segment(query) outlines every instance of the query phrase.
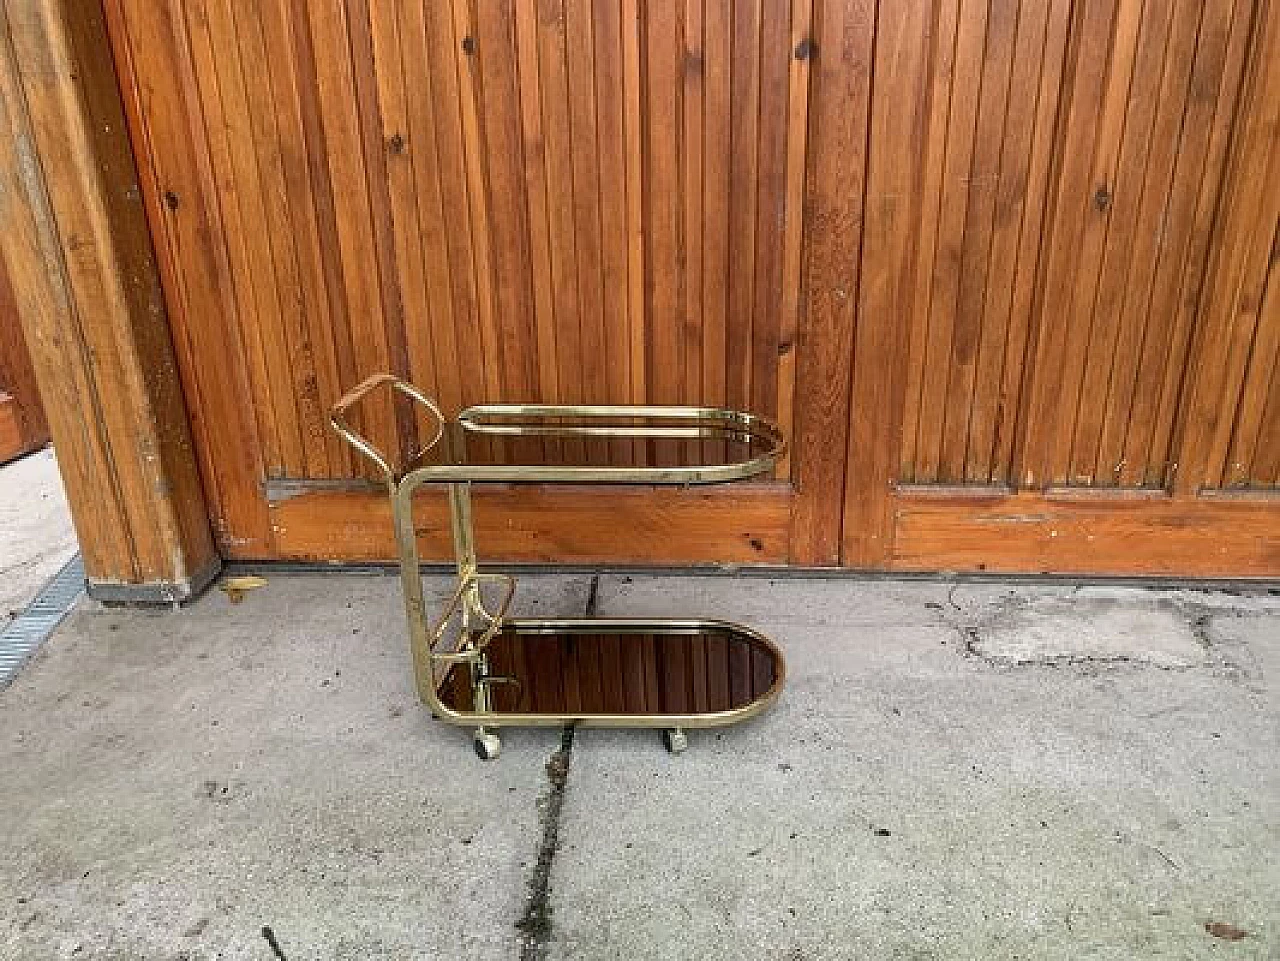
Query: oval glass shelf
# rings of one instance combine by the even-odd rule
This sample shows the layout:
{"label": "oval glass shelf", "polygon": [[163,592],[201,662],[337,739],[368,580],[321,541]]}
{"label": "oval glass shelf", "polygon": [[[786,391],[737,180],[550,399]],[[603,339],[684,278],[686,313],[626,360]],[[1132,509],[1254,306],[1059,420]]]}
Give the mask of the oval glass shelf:
{"label": "oval glass shelf", "polygon": [[436,688],[443,706],[459,719],[491,726],[536,725],[568,718],[579,725],[610,727],[657,726],[712,727],[736,722],[761,712],[777,699],[785,679],[785,662],[770,639],[738,624],[706,619],[564,619],[511,619],[485,644],[485,683],[488,689],[487,705],[476,705],[476,666],[465,663],[453,664]]}
{"label": "oval glass shelf", "polygon": [[426,452],[402,477],[412,486],[441,482],[703,484],[740,480],[772,472],[786,448],[780,431],[770,421],[757,415],[714,408],[663,406],[589,406],[493,404],[464,409],[452,426],[450,441]]}

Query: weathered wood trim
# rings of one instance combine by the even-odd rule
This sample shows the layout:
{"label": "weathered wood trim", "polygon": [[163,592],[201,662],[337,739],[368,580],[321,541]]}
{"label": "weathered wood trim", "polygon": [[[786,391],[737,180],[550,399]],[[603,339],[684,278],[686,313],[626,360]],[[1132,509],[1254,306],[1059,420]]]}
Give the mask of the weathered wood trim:
{"label": "weathered wood trim", "polygon": [[139,588],[138,599],[186,597],[219,561],[210,530],[114,70],[98,0],[0,1],[0,246],[46,408],[90,584],[112,590],[120,600]]}
{"label": "weathered wood trim", "polygon": [[[729,487],[655,488],[623,486],[475,485],[472,493],[477,544],[483,558],[491,562],[644,564],[786,564],[792,491],[786,484],[740,484]],[[390,506],[385,492],[318,487],[308,492],[300,481],[286,497],[277,496],[270,506],[277,559],[303,561],[341,559],[348,562],[387,561],[396,557]],[[446,493],[424,489],[416,499],[415,512],[423,561],[441,561],[453,558]],[[247,550],[244,559],[260,559]]]}
{"label": "weathered wood trim", "polygon": [[1042,574],[1158,575],[1189,577],[1245,577],[1274,578],[1280,575],[1280,514],[1273,499],[1125,496],[1136,492],[1117,492],[1109,497],[1101,492],[1057,491],[1009,495],[994,489],[988,499],[915,489],[898,495],[896,507],[896,537],[891,566],[893,570]]}

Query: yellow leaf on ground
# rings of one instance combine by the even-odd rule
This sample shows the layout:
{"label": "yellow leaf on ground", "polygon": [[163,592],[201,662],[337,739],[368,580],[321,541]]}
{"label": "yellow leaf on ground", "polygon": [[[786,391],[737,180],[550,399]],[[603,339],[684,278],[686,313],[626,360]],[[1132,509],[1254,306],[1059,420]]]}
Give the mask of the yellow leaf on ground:
{"label": "yellow leaf on ground", "polygon": [[266,579],[255,575],[246,575],[225,578],[218,587],[227,595],[229,601],[233,603],[240,603],[248,591],[260,588],[267,584]]}

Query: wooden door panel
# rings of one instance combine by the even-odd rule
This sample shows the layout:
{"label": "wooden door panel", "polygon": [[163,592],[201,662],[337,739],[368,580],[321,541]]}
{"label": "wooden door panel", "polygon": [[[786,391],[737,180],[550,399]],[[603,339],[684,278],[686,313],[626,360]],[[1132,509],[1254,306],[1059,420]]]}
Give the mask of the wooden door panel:
{"label": "wooden door panel", "polygon": [[4,262],[0,262],[0,464],[43,446],[49,439],[49,431],[22,329],[18,322],[16,302]]}
{"label": "wooden door panel", "polygon": [[[1182,373],[1189,365],[1215,210],[1221,192],[1253,21],[1251,4],[1218,2],[1148,5],[1100,0],[1083,4],[1078,20],[1075,79],[1066,106],[1052,216],[1041,252],[1045,269],[1023,427],[1018,438],[1018,486],[1167,486],[1178,457],[1173,429],[1185,402]],[[1194,50],[1184,38],[1198,28]]]}
{"label": "wooden door panel", "polygon": [[1013,486],[1164,487],[1175,455],[1172,434],[1206,260],[1212,213],[1217,202],[1252,20],[1249,4],[1088,0],[1076,3],[992,1],[982,16],[960,17],[957,2],[939,7],[919,168],[924,197],[918,223],[900,478],[911,484],[996,484]]}
{"label": "wooden door panel", "polygon": [[[1280,296],[1273,292],[1277,206],[1275,9],[1250,2],[1143,3],[1139,0],[947,0],[879,6],[865,205],[841,553],[845,565],[908,569],[1260,575],[1280,571],[1280,515],[1259,491],[1274,485],[1277,345]],[[1213,496],[1220,486],[1254,497]]]}
{"label": "wooden door panel", "polygon": [[[194,426],[206,456],[223,550],[231,556],[307,555],[295,533],[303,509],[324,524],[332,490],[371,504],[349,509],[376,524],[377,508],[348,488],[369,474],[327,430],[325,410],[345,389],[376,370],[406,375],[451,411],[486,400],[713,404],[747,408],[779,419],[789,434],[794,408],[809,61],[792,53],[810,30],[810,1],[646,0],[604,4],[575,0],[400,2],[389,0],[107,0],[114,44],[131,100],[153,220],[184,346],[184,373],[199,410]],[[400,411],[373,406],[360,424],[381,446],[392,447],[415,426]],[[707,560],[740,560],[738,548],[708,546]],[[789,550],[767,538],[770,557],[785,559]],[[185,230],[195,230],[205,250],[187,244]],[[252,455],[229,460],[220,452],[235,448]],[[166,145],[181,137],[186,154]],[[165,57],[146,53],[158,41]]]}
{"label": "wooden door panel", "polygon": [[1236,491],[1275,488],[1276,438],[1275,379],[1277,341],[1280,337],[1280,191],[1280,154],[1276,133],[1280,123],[1280,17],[1271,6],[1255,25],[1256,38],[1230,148],[1210,258],[1187,375],[1186,401],[1174,430],[1180,458],[1173,487],[1187,495],[1227,488]]}

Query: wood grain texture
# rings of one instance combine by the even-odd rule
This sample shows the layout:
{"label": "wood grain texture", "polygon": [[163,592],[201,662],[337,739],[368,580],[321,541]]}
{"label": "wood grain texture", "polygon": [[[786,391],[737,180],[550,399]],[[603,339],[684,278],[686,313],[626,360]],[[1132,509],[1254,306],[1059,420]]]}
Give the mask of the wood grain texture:
{"label": "wood grain texture", "polygon": [[[880,12],[873,70],[893,80],[877,87],[872,100],[858,304],[859,316],[853,350],[851,413],[844,498],[842,560],[847,566],[882,567],[891,550],[893,537],[892,492],[898,466],[907,338],[905,323],[911,296],[914,226],[919,218],[919,182],[924,173],[912,155],[926,123],[926,56],[930,3],[912,1]],[[904,111],[903,104],[914,104],[914,111]]]}
{"label": "wood grain texture", "polygon": [[0,464],[43,446],[49,441],[49,430],[30,355],[17,311],[15,296],[2,260],[0,260]]}
{"label": "wood grain texture", "polygon": [[792,470],[797,489],[794,513],[792,555],[797,563],[813,565],[840,564],[845,493],[845,456],[851,433],[851,384],[857,310],[868,127],[875,10],[866,4],[838,0],[823,3],[806,54],[814,57],[809,114],[810,135],[806,195],[806,230],[810,233],[804,263],[805,303],[798,333],[797,393],[805,401],[795,412]]}
{"label": "wood grain texture", "polygon": [[[813,0],[745,4],[724,0],[662,0],[614,5],[572,0],[471,2],[171,0],[107,0],[140,150],[167,290],[180,306],[174,323],[225,550],[271,556],[276,550],[260,487],[276,479],[355,479],[365,473],[327,434],[323,414],[344,389],[378,369],[407,374],[451,411],[485,400],[732,404],[789,421],[794,409],[795,316],[800,298],[809,64],[792,56],[813,18]],[[359,420],[380,444],[392,446],[404,412],[373,405]]]}
{"label": "wood grain texture", "polygon": [[982,497],[926,492],[902,497],[897,508],[898,526],[892,569],[905,571],[938,570],[973,572],[1275,578],[1280,572],[1280,515],[1275,500],[1233,501],[1223,498],[1186,501],[1159,494],[1137,498],[1114,493],[1033,492]]}
{"label": "wood grain texture", "polygon": [[[239,557],[369,555],[379,520],[361,508],[350,548],[322,536],[328,494],[270,506],[263,491],[274,480],[345,482],[364,474],[323,425],[324,411],[343,389],[377,368],[406,373],[451,411],[482,400],[695,403],[741,407],[778,418],[792,443],[777,492],[789,527],[776,556],[793,563],[892,569],[920,529],[902,484],[1032,493],[1060,487],[1171,496],[1166,511],[1202,516],[1200,491],[1272,489],[1280,471],[1280,297],[1275,282],[1276,5],[1258,0],[700,0],[344,0],[321,4],[300,0],[105,0],[209,502],[224,551]],[[405,411],[372,407],[360,423],[386,445],[413,438]],[[706,557],[722,556],[721,541],[696,524],[644,549],[697,560],[695,536],[712,536]],[[1041,533],[1016,527],[981,550],[1026,559]],[[567,551],[607,559],[607,529],[589,522]],[[564,442],[551,455],[582,458],[584,445]],[[574,518],[573,496],[561,490],[553,503]],[[590,456],[630,460],[629,444]],[[700,496],[736,503],[731,489]],[[520,458],[520,444],[493,449]]]}
{"label": "wood grain texture", "polygon": [[[913,256],[901,451],[896,472],[906,483],[1116,486],[1163,485],[1173,456],[1171,434],[1184,404],[1176,374],[1196,362],[1189,356],[1196,311],[1184,309],[1205,276],[1205,212],[1212,209],[1221,186],[1223,138],[1230,135],[1253,4],[1100,0],[956,3],[936,4],[927,54],[926,118],[913,143],[885,150],[900,163],[922,164],[920,211],[908,237]],[[893,26],[881,9],[878,30]]]}
{"label": "wood grain texture", "polygon": [[0,4],[0,245],[59,453],[59,462],[91,585],[158,586],[179,600],[217,563],[176,371],[121,104],[100,9],[87,3]]}
{"label": "wood grain texture", "polygon": [[[621,487],[487,486],[473,488],[477,546],[485,560],[535,563],[778,564],[787,561],[790,495],[785,485],[737,485],[725,493],[695,488],[675,489]],[[376,491],[328,491],[320,489],[273,502],[270,511],[281,558],[297,560],[321,560],[339,556],[353,561],[392,560],[397,556],[392,530],[390,506],[384,493]],[[424,489],[415,502],[415,518],[423,560],[444,560],[452,558],[446,493]]]}
{"label": "wood grain texture", "polygon": [[35,448],[25,424],[15,398],[11,395],[0,391],[0,464],[18,457]]}
{"label": "wood grain texture", "polygon": [[[1280,249],[1280,149],[1276,148],[1280,129],[1280,11],[1268,5],[1259,24],[1230,153],[1195,340],[1189,390],[1180,425],[1180,453],[1175,489],[1186,493],[1223,486],[1251,486],[1245,457],[1253,461],[1252,437],[1257,435],[1275,367],[1277,310],[1272,288]],[[1270,477],[1259,486],[1272,486]]]}
{"label": "wood grain texture", "polygon": [[[791,35],[810,18],[810,3],[737,5],[727,0],[686,0],[617,7],[574,0],[427,4],[366,0],[320,5],[293,2],[290,33],[277,9],[257,10],[239,0],[174,0],[185,43],[171,44],[193,78],[182,107],[212,132],[202,145],[222,196],[216,200],[229,268],[223,293],[236,299],[240,343],[225,345],[245,372],[265,478],[350,478],[350,466],[312,451],[315,413],[336,399],[336,385],[396,364],[402,342],[409,373],[449,409],[484,400],[725,402],[732,381],[736,403],[773,416],[791,409],[791,381],[777,374],[782,304],[798,302],[799,274],[783,270],[784,237],[796,261],[802,194],[785,186],[804,157],[805,76],[791,84]],[[129,38],[150,35],[167,20],[162,9],[133,0],[115,0],[122,14],[117,29]],[[368,430],[390,444],[389,412],[373,410]],[[288,175],[288,159],[308,157],[312,176]],[[298,237],[284,225],[300,220],[307,229]],[[321,271],[316,251],[334,263]]]}

